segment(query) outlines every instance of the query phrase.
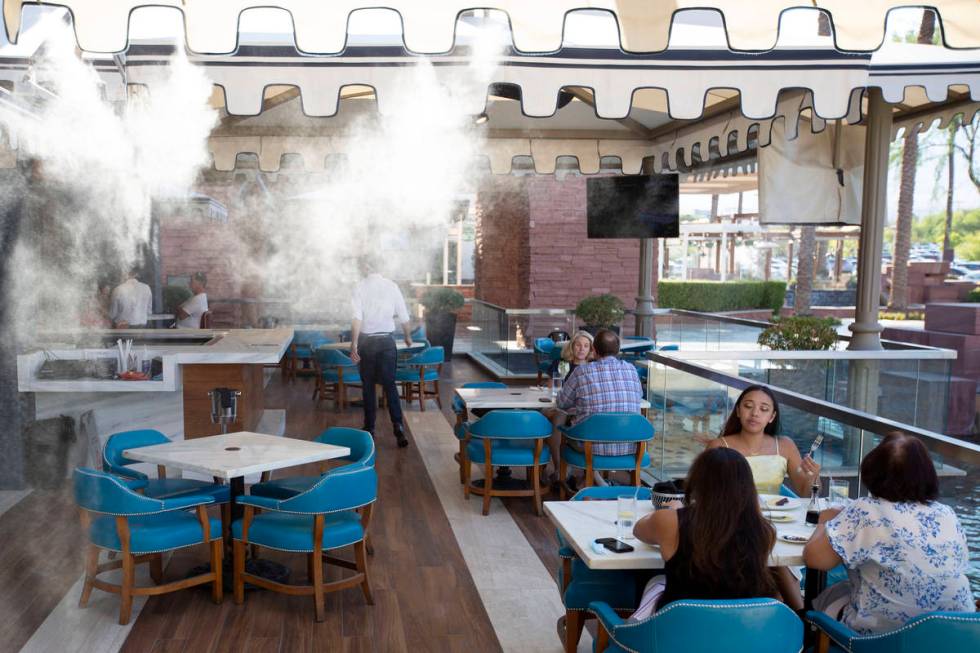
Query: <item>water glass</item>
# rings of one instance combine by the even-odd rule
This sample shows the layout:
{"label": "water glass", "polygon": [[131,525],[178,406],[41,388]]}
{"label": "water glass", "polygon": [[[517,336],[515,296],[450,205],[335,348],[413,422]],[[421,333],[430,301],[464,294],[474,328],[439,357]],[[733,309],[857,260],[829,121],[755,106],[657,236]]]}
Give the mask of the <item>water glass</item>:
{"label": "water glass", "polygon": [[551,393],[553,398],[557,398],[557,397],[561,390],[562,380],[561,375],[556,373],[552,378]]}
{"label": "water glass", "polygon": [[637,505],[636,496],[632,494],[617,497],[617,539],[624,540],[633,539],[633,529],[636,515]]}
{"label": "water glass", "polygon": [[843,506],[850,502],[849,493],[849,481],[845,479],[838,479],[836,480],[831,478],[829,481],[829,491],[828,496],[830,504],[834,506]]}

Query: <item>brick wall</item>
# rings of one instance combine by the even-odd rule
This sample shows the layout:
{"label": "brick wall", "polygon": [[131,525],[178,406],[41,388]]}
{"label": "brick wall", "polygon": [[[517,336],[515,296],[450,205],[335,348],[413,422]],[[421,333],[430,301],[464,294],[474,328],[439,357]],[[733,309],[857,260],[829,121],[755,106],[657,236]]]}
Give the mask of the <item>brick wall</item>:
{"label": "brick wall", "polygon": [[586,177],[569,176],[562,180],[545,175],[528,178],[528,201],[530,209],[530,286],[529,306],[545,308],[574,308],[580,299],[591,294],[614,293],[629,307],[635,306],[639,268],[639,241],[624,239],[587,239]]}
{"label": "brick wall", "polygon": [[[207,292],[209,299],[238,298],[242,296],[242,287],[248,280],[242,262],[248,259],[241,233],[240,222],[243,216],[235,214],[229,195],[232,189],[230,185],[209,185],[196,189],[220,202],[229,209],[228,221],[221,222],[180,210],[162,215],[160,221],[161,281],[166,286],[168,276],[188,276],[201,270],[208,276]],[[211,303],[210,308],[215,326],[228,326],[239,325],[241,318],[241,304]]]}
{"label": "brick wall", "polygon": [[531,257],[529,236],[530,222],[527,187],[528,178],[493,176],[486,179],[478,190],[476,210],[476,250],[475,273],[476,279],[475,298],[509,308],[528,307]]}

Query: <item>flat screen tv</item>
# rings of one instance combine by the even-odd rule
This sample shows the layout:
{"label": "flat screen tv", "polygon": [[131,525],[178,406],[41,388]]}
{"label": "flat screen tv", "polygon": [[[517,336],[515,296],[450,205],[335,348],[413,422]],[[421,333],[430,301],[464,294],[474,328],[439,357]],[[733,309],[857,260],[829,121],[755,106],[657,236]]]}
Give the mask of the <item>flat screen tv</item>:
{"label": "flat screen tv", "polygon": [[587,180],[587,214],[589,238],[674,238],[679,236],[679,196],[678,175],[674,174],[591,178]]}

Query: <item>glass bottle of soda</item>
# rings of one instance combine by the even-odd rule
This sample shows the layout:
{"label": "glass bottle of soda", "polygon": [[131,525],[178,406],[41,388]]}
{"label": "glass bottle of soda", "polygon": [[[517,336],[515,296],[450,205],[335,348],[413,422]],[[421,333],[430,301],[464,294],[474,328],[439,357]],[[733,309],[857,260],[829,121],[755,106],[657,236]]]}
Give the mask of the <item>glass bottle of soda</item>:
{"label": "glass bottle of soda", "polygon": [[820,488],[819,482],[815,481],[811,487],[811,497],[807,508],[805,520],[806,523],[814,526],[818,523],[820,511],[821,511],[819,498],[818,496]]}

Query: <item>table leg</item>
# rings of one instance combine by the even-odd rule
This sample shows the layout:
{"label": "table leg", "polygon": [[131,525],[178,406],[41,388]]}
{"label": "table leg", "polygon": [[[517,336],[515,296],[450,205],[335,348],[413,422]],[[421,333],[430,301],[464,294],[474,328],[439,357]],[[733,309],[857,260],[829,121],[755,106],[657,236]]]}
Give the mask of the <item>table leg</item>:
{"label": "table leg", "polygon": [[[244,494],[244,477],[235,477],[230,480],[230,513],[232,521],[242,518],[244,513],[243,507],[238,504],[237,499]],[[228,542],[229,546],[232,543]]]}
{"label": "table leg", "polygon": [[[806,568],[806,575],[804,585],[804,613],[813,609],[813,600],[826,588],[827,572],[810,568]],[[807,647],[813,646],[816,642],[816,631],[804,622],[804,646]]]}

